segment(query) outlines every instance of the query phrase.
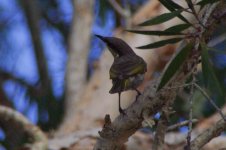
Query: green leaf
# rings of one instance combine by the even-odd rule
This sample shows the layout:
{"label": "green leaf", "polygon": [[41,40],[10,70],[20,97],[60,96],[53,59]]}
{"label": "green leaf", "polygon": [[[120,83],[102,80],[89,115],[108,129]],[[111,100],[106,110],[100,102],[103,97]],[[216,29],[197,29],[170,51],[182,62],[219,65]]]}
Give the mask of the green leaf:
{"label": "green leaf", "polygon": [[138,47],[136,48],[141,49],[149,49],[156,48],[164,46],[168,44],[173,44],[178,42],[182,40],[184,38],[173,38],[171,39],[163,40],[156,42],[146,45]]}
{"label": "green leaf", "polygon": [[204,81],[205,87],[209,88],[211,91],[211,93],[218,97],[222,98],[224,97],[224,93],[223,88],[222,88],[219,80],[218,79],[213,67],[212,62],[211,64],[208,52],[208,48],[207,46],[203,41],[201,44],[201,50],[202,66],[202,70]]}
{"label": "green leaf", "polygon": [[177,10],[179,11],[174,11],[169,13],[165,13],[151,19],[144,22],[138,25],[141,26],[148,26],[160,24],[170,20],[179,15],[182,11],[183,10]]}
{"label": "green leaf", "polygon": [[200,5],[201,9],[206,5],[208,4],[212,4],[217,2],[221,0],[203,0],[199,2],[198,1],[197,5]]}
{"label": "green leaf", "polygon": [[189,8],[193,11],[194,10],[194,6],[191,0],[186,0],[186,2]]}
{"label": "green leaf", "polygon": [[157,91],[159,90],[167,84],[168,82],[181,66],[186,59],[186,58],[193,47],[194,46],[190,43],[188,44],[179,51],[170,62],[163,74],[163,75],[157,89]]}
{"label": "green leaf", "polygon": [[[169,8],[171,9],[171,11],[173,10],[174,11],[175,9],[185,9],[181,6],[180,5],[172,1],[172,0],[159,0],[161,4],[163,4],[168,9]],[[173,10],[174,9],[174,10]]]}
{"label": "green leaf", "polygon": [[155,31],[141,30],[126,30],[126,31],[139,34],[150,35],[165,36],[180,35],[184,35],[184,34],[179,32],[175,32],[161,31]]}
{"label": "green leaf", "polygon": [[[184,8],[174,2],[170,0],[159,0],[168,10],[172,12],[176,10],[177,9],[182,9],[183,11]],[[190,22],[184,17],[183,17],[180,13],[177,17],[181,19],[183,21],[190,24]]]}
{"label": "green leaf", "polygon": [[226,55],[226,52],[221,50],[216,49],[211,47],[208,47],[208,51],[210,51],[218,53],[225,55]]}
{"label": "green leaf", "polygon": [[163,30],[166,32],[180,32],[190,27],[192,25],[188,24],[178,24],[180,25],[176,25],[168,28],[169,29]]}

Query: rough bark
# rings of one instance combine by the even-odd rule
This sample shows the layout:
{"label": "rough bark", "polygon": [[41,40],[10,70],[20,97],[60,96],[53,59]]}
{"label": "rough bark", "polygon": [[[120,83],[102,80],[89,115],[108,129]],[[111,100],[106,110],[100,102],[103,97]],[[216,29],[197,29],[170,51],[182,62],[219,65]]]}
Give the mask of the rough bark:
{"label": "rough bark", "polygon": [[[74,112],[71,114],[72,118],[70,119],[68,124],[63,123],[62,126],[64,126],[62,131],[66,134],[78,130],[85,130],[103,125],[103,116],[106,114],[110,114],[111,118],[115,118],[118,114],[117,103],[117,94],[109,94],[109,90],[111,87],[111,82],[109,79],[109,69],[113,61],[113,58],[108,50],[105,50],[102,55],[99,62],[97,67],[92,77],[87,85],[84,90],[84,93],[81,89],[82,96],[79,100],[74,107]],[[154,51],[143,51],[134,49],[137,54],[145,59],[148,64],[148,71],[146,75],[144,83],[138,90],[144,91],[143,90],[149,80],[153,77],[153,73],[162,69],[172,55],[175,49],[175,46],[167,46]],[[154,41],[156,39],[136,34],[126,33],[121,30],[122,29],[117,29],[114,36],[121,38],[127,42],[132,48]],[[125,108],[134,101],[135,96],[136,92],[129,91],[122,94],[122,104],[123,108]],[[150,14],[156,14],[156,11],[159,12],[159,7],[155,6],[156,9],[151,9]],[[148,3],[155,5],[160,5],[154,1],[150,0]],[[171,23],[167,24],[168,26],[179,22],[177,18],[176,23],[174,19]],[[164,28],[164,25],[160,26]]]}
{"label": "rough bark", "polygon": [[144,118],[143,117],[144,113],[149,115],[153,115],[162,109],[162,108],[166,103],[175,99],[177,89],[169,88],[172,87],[176,87],[183,84],[189,75],[191,74],[198,63],[198,59],[200,55],[200,50],[198,46],[202,39],[207,42],[209,38],[214,30],[218,22],[215,20],[214,16],[219,12],[224,10],[225,8],[221,6],[225,3],[217,3],[213,5],[205,12],[204,16],[201,21],[204,26],[207,26],[208,30],[205,28],[201,27],[200,33],[199,35],[200,39],[196,39],[190,41],[194,46],[189,56],[174,75],[165,87],[161,90],[157,92],[155,87],[158,87],[158,82],[153,83],[149,83],[149,86],[145,90],[143,94],[139,97],[137,101],[131,104],[126,110],[127,115],[120,115],[111,123],[106,121],[110,119],[105,119],[105,124],[101,132],[99,132],[100,136],[94,148],[96,150],[105,150],[122,149],[123,145],[134,132],[141,127],[141,124]]}
{"label": "rough bark", "polygon": [[215,125],[208,129],[203,132],[191,142],[191,150],[200,150],[200,148],[201,148],[211,140],[216,137],[220,135],[222,132],[226,130],[226,122],[222,119],[218,121]]}
{"label": "rough bark", "polygon": [[[199,133],[204,132],[202,131],[206,130],[211,127],[215,124],[222,118],[218,113],[217,111],[216,113],[209,117],[199,122],[195,128],[195,130]],[[222,109],[222,111],[225,115],[226,113],[226,105],[224,105]]]}

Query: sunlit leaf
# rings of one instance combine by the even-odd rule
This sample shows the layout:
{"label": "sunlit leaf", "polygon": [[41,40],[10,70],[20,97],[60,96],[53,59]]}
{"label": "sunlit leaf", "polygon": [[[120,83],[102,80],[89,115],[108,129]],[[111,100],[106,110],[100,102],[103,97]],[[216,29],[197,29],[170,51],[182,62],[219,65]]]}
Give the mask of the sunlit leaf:
{"label": "sunlit leaf", "polygon": [[[204,83],[205,87],[209,88],[211,90],[211,89],[215,91],[212,91],[210,92],[216,95],[215,96],[223,98],[224,92],[222,87],[221,86],[220,81],[219,81],[215,72],[212,64],[211,64],[208,52],[208,48],[206,44],[204,42],[200,44],[202,45],[201,46],[202,54],[201,52],[202,62],[202,70],[204,81]],[[213,88],[214,86],[214,89]]]}
{"label": "sunlit leaf", "polygon": [[141,49],[151,49],[160,47],[164,46],[168,44],[173,44],[178,42],[182,40],[184,38],[173,38],[171,39],[163,40],[156,42],[146,45],[138,47],[136,48]]}
{"label": "sunlit leaf", "polygon": [[[183,8],[179,5],[171,0],[159,0],[168,10],[172,12],[178,9],[185,9]],[[177,17],[181,19],[183,21],[190,24],[188,20],[180,14],[177,16]]]}
{"label": "sunlit leaf", "polygon": [[157,90],[159,90],[167,84],[168,82],[181,66],[186,59],[186,58],[193,47],[194,46],[190,43],[188,44],[177,53],[171,61],[164,72],[158,87]]}
{"label": "sunlit leaf", "polygon": [[161,31],[155,31],[141,30],[128,30],[126,31],[131,32],[139,34],[150,35],[165,36],[180,35],[184,35],[184,34],[179,32],[175,32]]}
{"label": "sunlit leaf", "polygon": [[179,11],[168,12],[170,13],[165,13],[151,19],[144,22],[138,25],[141,26],[148,26],[160,24],[170,20],[174,18],[179,15],[182,11],[183,10],[177,10]]}
{"label": "sunlit leaf", "polygon": [[169,29],[163,30],[166,32],[180,32],[190,27],[192,25],[188,24],[178,24],[180,25],[176,25],[168,28]]}

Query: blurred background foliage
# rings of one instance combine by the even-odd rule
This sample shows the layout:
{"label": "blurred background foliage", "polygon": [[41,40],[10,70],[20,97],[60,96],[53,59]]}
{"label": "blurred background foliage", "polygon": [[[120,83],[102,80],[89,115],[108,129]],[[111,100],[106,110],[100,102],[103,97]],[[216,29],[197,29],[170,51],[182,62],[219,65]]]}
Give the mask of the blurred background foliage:
{"label": "blurred background foliage", "polygon": [[[42,129],[47,130],[56,128],[62,118],[63,113],[65,96],[64,91],[65,91],[64,82],[68,51],[68,38],[73,12],[72,2],[69,0],[59,1],[61,0],[35,0],[31,2],[24,0],[2,0],[0,3],[0,82],[0,104],[14,108],[22,113],[30,119],[33,123],[37,123]],[[123,26],[123,22],[120,22],[120,18],[117,19],[117,14],[108,2],[104,0],[96,0],[94,7],[94,23],[91,32],[110,36],[116,27]],[[98,60],[104,46],[103,43],[99,43],[95,38],[91,38],[91,47],[89,56],[87,69],[89,73],[87,80],[91,76],[92,72],[93,63]],[[128,2],[132,13],[146,0],[118,0],[123,6]],[[38,24],[36,32],[34,34],[31,24],[36,20],[30,20],[30,15],[35,15]],[[39,39],[39,45],[37,45],[37,39]],[[33,38],[37,38],[35,43]],[[33,14],[30,13],[32,10]]]}

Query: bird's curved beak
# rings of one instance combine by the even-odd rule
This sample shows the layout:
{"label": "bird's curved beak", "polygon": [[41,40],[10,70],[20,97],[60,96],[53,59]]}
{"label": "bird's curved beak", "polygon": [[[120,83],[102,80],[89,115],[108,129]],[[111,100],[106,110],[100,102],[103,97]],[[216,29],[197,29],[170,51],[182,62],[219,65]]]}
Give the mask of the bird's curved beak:
{"label": "bird's curved beak", "polygon": [[101,36],[102,35],[95,34],[96,38],[97,37],[106,43],[105,37]]}

